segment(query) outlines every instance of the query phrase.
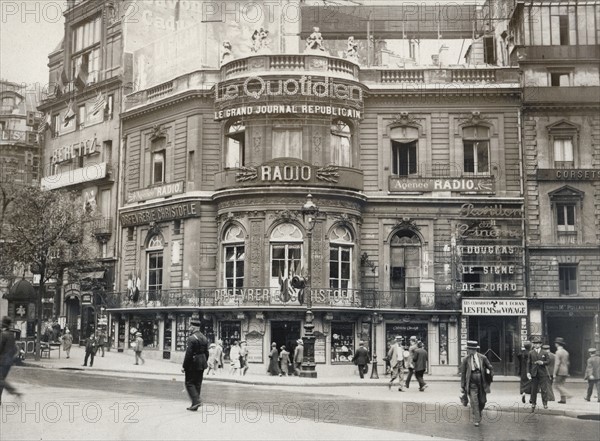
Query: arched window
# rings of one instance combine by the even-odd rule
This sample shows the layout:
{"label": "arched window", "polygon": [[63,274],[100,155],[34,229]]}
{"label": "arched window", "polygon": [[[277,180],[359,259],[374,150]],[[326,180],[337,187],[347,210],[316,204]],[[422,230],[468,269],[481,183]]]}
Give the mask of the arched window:
{"label": "arched window", "polygon": [[351,144],[352,133],[349,125],[341,120],[335,120],[331,126],[331,141],[330,145],[331,157],[331,163],[340,166],[347,167],[351,167]]}
{"label": "arched window", "polygon": [[348,289],[352,288],[352,266],[353,240],[351,232],[345,227],[338,225],[330,232],[329,286],[333,289]]}
{"label": "arched window", "polygon": [[226,137],[225,168],[238,168],[245,165],[245,127],[241,120],[239,120],[234,122],[228,127]]}
{"label": "arched window", "polygon": [[464,165],[464,173],[485,174],[490,174],[490,128],[483,126],[471,126],[463,128]]}
{"label": "arched window", "polygon": [[148,239],[147,254],[147,278],[148,300],[153,301],[160,299],[160,293],[163,287],[163,261],[164,241],[162,235],[157,234]]}
{"label": "arched window", "polygon": [[392,292],[392,306],[411,308],[419,307],[420,291],[421,243],[419,237],[414,231],[408,230],[400,230],[393,235],[390,244],[390,288]]}
{"label": "arched window", "polygon": [[302,265],[302,251],[303,235],[299,228],[292,224],[288,223],[283,223],[274,228],[270,238],[271,246],[271,287],[277,288],[281,287],[282,280],[288,280],[297,275],[301,275]]}
{"label": "arched window", "polygon": [[231,225],[226,231],[223,238],[223,252],[224,260],[223,264],[224,270],[224,286],[227,288],[242,288],[244,284],[245,240],[245,235],[243,229],[237,225]]}

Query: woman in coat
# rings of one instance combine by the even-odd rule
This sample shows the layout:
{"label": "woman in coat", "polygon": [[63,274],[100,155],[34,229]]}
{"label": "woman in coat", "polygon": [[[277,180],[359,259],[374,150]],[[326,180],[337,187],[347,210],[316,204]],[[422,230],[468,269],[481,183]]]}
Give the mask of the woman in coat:
{"label": "woman in coat", "polygon": [[526,403],[526,394],[531,394],[531,380],[529,380],[527,375],[528,371],[529,353],[532,347],[532,343],[528,341],[525,341],[521,350],[519,354],[517,354],[518,362],[518,374],[520,377],[520,391],[522,403]]}
{"label": "woman in coat", "polygon": [[269,365],[267,372],[271,374],[273,376],[277,375],[281,376],[282,375],[279,368],[279,354],[277,349],[277,345],[274,341],[272,344],[272,348],[271,352],[269,356],[270,360]]}
{"label": "woman in coat", "polygon": [[215,343],[211,343],[209,347],[209,354],[207,362],[208,367],[207,370],[206,375],[209,375],[212,370],[212,375],[215,375],[218,365],[218,363],[216,357],[216,345]]}
{"label": "woman in coat", "polygon": [[68,329],[66,329],[65,333],[62,337],[63,349],[66,352],[67,356],[66,358],[70,358],[70,351],[72,346],[73,338]]}
{"label": "woman in coat", "polygon": [[279,356],[281,366],[281,370],[283,375],[288,376],[289,374],[289,365],[290,359],[289,357],[290,353],[286,350],[286,346],[282,346],[281,348],[281,352]]}

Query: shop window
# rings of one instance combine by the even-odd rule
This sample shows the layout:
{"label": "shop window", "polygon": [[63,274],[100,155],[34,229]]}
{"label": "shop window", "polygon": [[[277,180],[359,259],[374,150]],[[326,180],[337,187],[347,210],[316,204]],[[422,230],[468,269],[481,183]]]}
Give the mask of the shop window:
{"label": "shop window", "polygon": [[141,332],[144,343],[144,348],[158,348],[158,320],[152,319],[143,318],[141,319],[132,319],[130,322],[130,329],[129,327],[130,334],[129,341],[134,343],[136,336],[136,332]]}
{"label": "shop window", "polygon": [[417,173],[417,142],[414,141],[407,143],[392,141],[392,174],[400,176],[405,176],[412,175]]}
{"label": "shop window", "polygon": [[245,244],[244,246],[245,234],[241,227],[233,225],[227,229],[223,240],[224,272],[224,286],[228,288],[242,288],[244,284]]}
{"label": "shop window", "polygon": [[420,239],[415,232],[408,230],[401,230],[394,234],[391,240],[390,247],[390,286],[392,298],[392,306],[407,308],[419,307],[421,247]]}
{"label": "shop window", "polygon": [[577,265],[569,264],[559,264],[559,295],[577,295]]}
{"label": "shop window", "polygon": [[349,230],[342,226],[337,226],[332,231],[330,235],[330,251],[329,274],[329,284],[331,289],[348,289],[352,288],[352,263],[353,241],[352,236]]}
{"label": "shop window", "polygon": [[292,277],[296,275],[301,275],[302,261],[302,246],[303,236],[301,231],[293,224],[286,223],[278,225],[273,231],[271,235],[271,287],[280,289],[283,295],[288,292]]}
{"label": "shop window", "polygon": [[463,146],[464,156],[463,169],[465,173],[486,174],[490,174],[490,155],[489,128],[480,126],[472,126],[463,129]]}
{"label": "shop window", "polygon": [[[187,314],[180,314],[176,316],[176,333],[175,350],[180,351],[185,351],[187,347],[187,340],[190,336],[189,328],[192,316]],[[215,342],[214,332],[212,319],[205,320],[207,319],[200,318],[200,330],[207,338],[209,342]],[[198,318],[194,319],[198,321]]]}
{"label": "shop window", "polygon": [[448,365],[448,322],[439,322],[439,357],[441,365]]}
{"label": "shop window", "polygon": [[148,301],[155,301],[160,299],[161,291],[163,287],[163,239],[161,235],[156,235],[149,239],[147,250],[147,279]]}
{"label": "shop window", "polygon": [[352,135],[350,126],[343,121],[337,120],[331,125],[331,143],[330,147],[331,153],[331,163],[335,165],[346,167],[351,167],[351,141]]}
{"label": "shop window", "polygon": [[554,164],[555,168],[564,169],[571,169],[574,167],[573,140],[570,136],[569,138],[554,138]]}
{"label": "shop window", "polygon": [[332,322],[331,325],[331,357],[332,363],[340,363],[351,362],[354,354],[355,343],[354,324],[350,323]]}
{"label": "shop window", "polygon": [[223,344],[223,348],[224,358],[229,361],[229,355],[231,347],[236,339],[239,343],[241,336],[241,323],[238,321],[224,321],[220,323],[220,330],[219,337]]}
{"label": "shop window", "polygon": [[296,129],[274,129],[272,133],[272,158],[293,158],[302,159],[302,128]]}
{"label": "shop window", "polygon": [[225,157],[225,168],[238,168],[245,165],[245,127],[241,121],[237,121],[230,125],[227,131]]}

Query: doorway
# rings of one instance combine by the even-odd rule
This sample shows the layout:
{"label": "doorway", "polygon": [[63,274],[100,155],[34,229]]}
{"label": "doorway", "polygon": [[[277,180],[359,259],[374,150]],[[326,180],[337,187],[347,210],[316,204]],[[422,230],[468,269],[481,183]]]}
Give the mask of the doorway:
{"label": "doorway", "polygon": [[590,336],[593,336],[593,318],[580,316],[576,317],[567,317],[549,316],[547,319],[547,328],[548,342],[552,352],[557,351],[554,342],[557,337],[562,337],[566,342],[566,349],[569,354],[570,368],[569,375],[579,376],[583,375],[587,361],[587,349],[595,346]]}
{"label": "doorway", "polygon": [[478,341],[480,346],[479,352],[487,357],[493,367],[495,375],[513,375],[516,373],[515,358],[515,350],[516,340],[519,336],[517,329],[517,319],[510,317],[482,317],[469,317],[469,339],[474,339]]}
{"label": "doorway", "polygon": [[[271,321],[271,343],[276,342],[278,352],[281,352],[281,346],[285,344],[287,352],[290,352],[290,360],[292,359],[296,345],[297,340],[301,337],[301,321]],[[269,344],[269,351],[271,350]]]}

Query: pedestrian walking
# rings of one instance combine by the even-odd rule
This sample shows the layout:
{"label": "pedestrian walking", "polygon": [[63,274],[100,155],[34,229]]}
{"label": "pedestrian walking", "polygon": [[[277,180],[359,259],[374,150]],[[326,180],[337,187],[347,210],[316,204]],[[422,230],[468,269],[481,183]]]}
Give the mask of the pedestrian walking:
{"label": "pedestrian walking", "polygon": [[18,390],[7,381],[7,377],[12,366],[16,355],[18,351],[15,341],[15,333],[10,329],[12,325],[12,319],[7,316],[3,317],[1,322],[0,345],[0,404],[1,402],[3,390],[6,389],[11,394],[21,398],[22,394]]}
{"label": "pedestrian walking", "polygon": [[300,376],[301,366],[303,361],[304,351],[303,343],[302,339],[298,339],[297,341],[297,345],[294,352],[293,362],[294,364],[294,375],[298,376],[299,374]]}
{"label": "pedestrian walking", "polygon": [[563,338],[559,337],[555,338],[556,355],[556,359],[553,373],[557,389],[559,391],[561,398],[557,403],[566,404],[566,398],[572,398],[565,386],[566,379],[569,375],[569,354],[565,348],[566,344]]}
{"label": "pedestrian walking", "polygon": [[357,365],[360,378],[364,380],[364,374],[366,373],[368,365],[370,361],[370,357],[369,356],[368,351],[364,346],[364,341],[359,341],[359,347],[356,351],[353,357],[353,361],[355,365]]}
{"label": "pedestrian walking", "polygon": [[105,331],[100,331],[98,337],[98,347],[97,352],[101,351],[102,354],[101,357],[104,357],[105,353],[105,346],[107,342],[107,335]]}
{"label": "pedestrian walking", "polygon": [[134,349],[135,354],[135,365],[138,365],[140,360],[145,365],[145,361],[142,356],[142,352],[144,347],[144,341],[142,337],[142,333],[137,331],[133,349]]}
{"label": "pedestrian walking", "polygon": [[221,339],[220,338],[217,342],[215,356],[217,363],[217,368],[220,373],[222,369],[224,364],[224,356],[223,343]]}
{"label": "pedestrian walking", "polygon": [[279,354],[277,349],[277,345],[274,341],[271,346],[271,351],[269,355],[270,360],[267,372],[272,376],[276,376],[277,375],[282,376],[281,372],[279,368]]}
{"label": "pedestrian walking", "polygon": [[281,351],[279,356],[281,371],[284,376],[288,376],[289,374],[290,352],[288,352],[286,346],[284,345],[282,346],[281,347]]}
{"label": "pedestrian walking", "polygon": [[73,341],[73,337],[68,328],[67,330],[66,328],[65,333],[62,337],[63,350],[65,351],[67,360],[69,357],[70,359],[70,352],[72,345]]}
{"label": "pedestrian walking", "polygon": [[600,404],[600,357],[598,356],[596,348],[591,348],[588,350],[589,356],[587,363],[584,379],[588,381],[588,387],[586,395],[584,398],[586,401],[590,401],[593,392],[594,384],[596,387],[598,401]]}
{"label": "pedestrian walking", "polygon": [[390,361],[391,373],[391,378],[387,388],[391,390],[391,388],[395,379],[398,378],[399,383],[399,387],[398,391],[403,391],[403,364],[404,366],[403,359],[402,336],[395,336],[395,342],[390,348],[388,352],[387,357]]}
{"label": "pedestrian walking", "polygon": [[414,371],[414,353],[417,348],[417,336],[411,336],[409,342],[409,365],[404,367],[408,370],[405,386],[408,390]]}
{"label": "pedestrian walking", "polygon": [[97,342],[95,334],[92,332],[86,341],[85,346],[85,355],[84,362],[83,366],[87,366],[88,358],[90,361],[90,366],[92,368],[97,348]]}
{"label": "pedestrian walking", "polygon": [[532,382],[532,388],[530,400],[532,407],[531,411],[534,412],[537,404],[537,397],[538,391],[541,391],[543,407],[547,410],[548,392],[547,392],[550,376],[547,366],[550,362],[550,360],[547,353],[541,349],[542,342],[540,337],[535,337],[532,339],[533,347],[529,354],[528,373],[528,377]]}
{"label": "pedestrian walking", "polygon": [[390,339],[386,344],[386,355],[383,359],[385,362],[385,375],[387,375],[391,374],[391,367],[389,358],[387,357],[387,353],[388,353],[391,347],[395,342],[395,340],[394,339]]}
{"label": "pedestrian walking", "polygon": [[555,401],[555,397],[553,389],[554,376],[553,375],[556,356],[550,350],[550,346],[546,344],[542,345],[542,350],[547,354],[549,361],[547,368],[549,375],[549,379],[547,385],[547,402]]}
{"label": "pedestrian walking", "polygon": [[212,372],[214,376],[216,371],[217,365],[217,363],[215,355],[216,353],[216,345],[215,343],[211,343],[208,350],[209,354],[207,362],[207,370],[206,375],[208,375]]}
{"label": "pedestrian walking", "polygon": [[240,353],[241,375],[246,375],[247,370],[249,369],[248,360],[249,351],[247,347],[247,342],[245,341],[241,341],[240,344]]}
{"label": "pedestrian walking", "polygon": [[531,381],[528,377],[529,370],[528,369],[529,355],[532,345],[530,341],[524,341],[520,351],[517,355],[518,363],[517,367],[518,369],[518,374],[520,378],[520,389],[521,399],[522,403],[526,403],[526,396],[527,394],[531,395]]}
{"label": "pedestrian walking", "polygon": [[428,354],[426,350],[425,350],[421,341],[417,341],[417,348],[414,352],[413,361],[415,377],[416,377],[419,384],[419,391],[424,391],[428,386],[424,381],[423,375],[427,369],[428,361]]}
{"label": "pedestrian walking", "polygon": [[472,419],[475,426],[479,426],[481,422],[483,410],[487,401],[487,394],[491,392],[490,388],[490,384],[486,378],[493,377],[493,367],[487,358],[478,352],[479,346],[477,341],[471,340],[466,342],[468,355],[462,360],[460,368],[461,378],[461,390],[462,394],[461,401],[466,406],[470,402]]}
{"label": "pedestrian walking", "polygon": [[241,367],[240,360],[240,348],[238,340],[234,340],[233,344],[230,349],[230,375],[236,375],[239,371]]}
{"label": "pedestrian walking", "polygon": [[185,374],[185,384],[186,390],[192,402],[190,407],[186,409],[190,411],[197,411],[202,404],[200,400],[202,383],[205,369],[209,366],[207,362],[209,355],[208,344],[208,340],[200,331],[201,322],[192,320],[189,328],[191,335],[187,340],[186,347],[186,351],[183,363],[182,370]]}

